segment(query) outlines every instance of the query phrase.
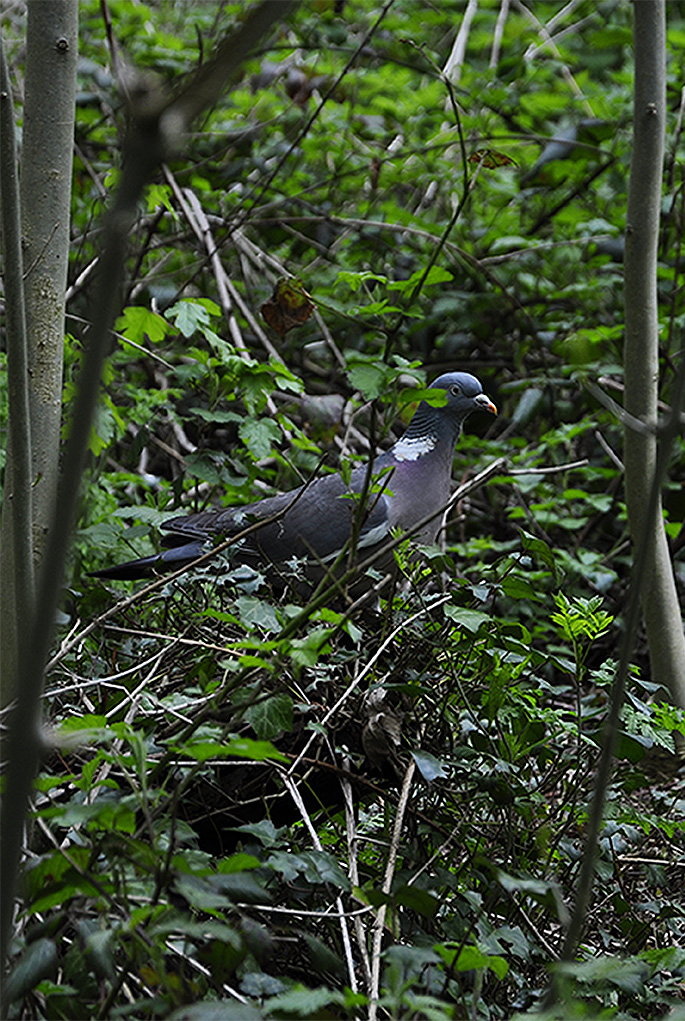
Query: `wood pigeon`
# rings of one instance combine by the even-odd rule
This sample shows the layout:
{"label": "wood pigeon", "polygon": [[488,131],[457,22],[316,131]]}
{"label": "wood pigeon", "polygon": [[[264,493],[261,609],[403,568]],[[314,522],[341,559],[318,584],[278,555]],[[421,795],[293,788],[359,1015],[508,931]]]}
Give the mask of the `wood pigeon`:
{"label": "wood pigeon", "polygon": [[[278,518],[251,532],[237,548],[240,561],[271,567],[284,574],[302,558],[321,568],[332,565],[351,538],[360,501],[351,494],[361,494],[367,481],[368,465],[353,468],[347,484],[339,474],[328,474],[292,491],[237,508],[215,509],[165,521],[162,552],[93,572],[98,578],[137,579],[183,567],[211,549],[211,544],[230,538],[261,519]],[[436,408],[422,400],[402,438],[373,461],[373,484],[367,493],[366,504],[357,536],[357,549],[369,554],[381,547],[395,527],[409,532],[425,517],[436,512],[436,516],[412,535],[421,543],[433,543],[440,527],[439,511],[449,501],[453,452],[464,421],[474,410],[485,410],[497,415],[495,404],[484,394],[479,380],[467,372],[442,374],[430,387],[446,391],[447,403]]]}

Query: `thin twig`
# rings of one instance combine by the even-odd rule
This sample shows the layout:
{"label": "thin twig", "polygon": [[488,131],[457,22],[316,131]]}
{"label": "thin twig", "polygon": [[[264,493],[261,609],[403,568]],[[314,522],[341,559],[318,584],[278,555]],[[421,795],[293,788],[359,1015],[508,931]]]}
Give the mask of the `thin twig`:
{"label": "thin twig", "polygon": [[[396,815],[391,842],[382,888],[382,892],[387,895],[391,891],[404,820],[409,798],[413,776],[416,766],[413,757],[407,767],[404,778]],[[379,909],[374,928],[371,958],[371,980],[369,1012],[369,1021],[376,1021],[378,1006],[380,978],[380,966],[382,943],[387,905],[383,903]]]}
{"label": "thin twig", "polygon": [[[350,984],[353,993],[358,991],[358,986],[345,910],[340,895],[337,895],[335,900],[341,931],[342,939]],[[295,783],[289,774],[281,772],[282,779],[298,809],[305,825],[317,850],[323,852],[323,847]]]}
{"label": "thin twig", "polygon": [[247,353],[247,349],[235,317],[225,284],[225,272],[219,258],[217,249],[210,231],[209,225],[199,202],[193,192],[189,188],[181,189],[166,164],[163,167],[163,173],[182,212],[199,242],[206,250],[215,278],[219,298],[234,345],[243,358]]}
{"label": "thin twig", "polygon": [[494,31],[489,67],[495,69],[499,61],[500,48],[508,13],[510,0],[501,0],[501,4]]}
{"label": "thin twig", "polygon": [[[358,852],[358,846],[357,831],[351,785],[348,777],[343,775],[338,777],[344,798],[347,850],[348,874],[353,887],[359,887]],[[371,983],[371,969],[362,916],[362,912],[349,912],[348,917],[353,915],[355,934],[364,972],[365,985],[368,991]]]}
{"label": "thin twig", "polygon": [[449,81],[456,84],[459,79],[465,58],[469,32],[478,4],[477,0],[469,0],[451,51],[442,72]]}
{"label": "thin twig", "polygon": [[[537,27],[540,36],[551,50],[560,63],[562,74],[574,94],[583,104],[590,117],[594,117],[593,110],[583,91],[577,83],[571,71],[564,61],[559,50],[546,27],[539,20],[530,8],[520,0],[512,0],[517,9]],[[572,0],[573,4],[579,0]]]}
{"label": "thin twig", "polygon": [[586,466],[590,463],[588,459],[584,458],[561,465],[535,468],[527,468],[508,470],[506,474],[509,476],[532,475],[546,475],[555,474],[560,472],[578,469]]}

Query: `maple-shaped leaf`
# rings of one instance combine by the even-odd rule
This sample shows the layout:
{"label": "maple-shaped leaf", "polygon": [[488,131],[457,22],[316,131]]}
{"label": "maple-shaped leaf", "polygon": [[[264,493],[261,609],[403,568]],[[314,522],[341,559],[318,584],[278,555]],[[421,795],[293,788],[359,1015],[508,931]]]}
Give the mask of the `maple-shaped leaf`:
{"label": "maple-shaped leaf", "polygon": [[315,307],[310,295],[305,289],[301,280],[297,278],[280,278],[277,283],[271,296],[261,307],[260,311],[266,323],[282,338],[290,329],[305,322],[311,315]]}

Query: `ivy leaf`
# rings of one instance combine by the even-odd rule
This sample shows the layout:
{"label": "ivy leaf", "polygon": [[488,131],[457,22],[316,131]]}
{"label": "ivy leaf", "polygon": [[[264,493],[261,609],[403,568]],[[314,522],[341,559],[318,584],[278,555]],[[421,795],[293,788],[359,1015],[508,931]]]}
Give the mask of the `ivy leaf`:
{"label": "ivy leaf", "polygon": [[270,603],[253,596],[241,596],[234,601],[242,622],[248,630],[258,629],[266,633],[277,633],[281,627],[275,610]]}
{"label": "ivy leaf", "polygon": [[291,732],[293,725],[293,701],[288,695],[281,693],[250,706],[245,713],[245,717],[252,727],[259,738],[265,740],[273,740],[285,732]]}
{"label": "ivy leaf", "polygon": [[235,832],[244,833],[254,837],[261,842],[264,847],[273,847],[277,845],[285,830],[285,828],[276,829],[270,819],[264,819],[256,823],[240,825],[234,828]]}

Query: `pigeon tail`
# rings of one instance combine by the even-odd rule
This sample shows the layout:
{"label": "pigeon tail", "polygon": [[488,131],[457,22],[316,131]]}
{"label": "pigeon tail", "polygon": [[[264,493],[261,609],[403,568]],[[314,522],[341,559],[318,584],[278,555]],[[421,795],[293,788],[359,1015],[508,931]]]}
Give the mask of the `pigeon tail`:
{"label": "pigeon tail", "polygon": [[123,580],[138,580],[151,577],[158,573],[165,573],[177,570],[197,559],[207,551],[204,540],[188,543],[165,550],[159,553],[102,569],[91,573],[92,577]]}

